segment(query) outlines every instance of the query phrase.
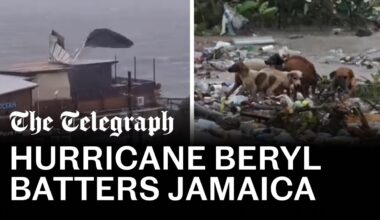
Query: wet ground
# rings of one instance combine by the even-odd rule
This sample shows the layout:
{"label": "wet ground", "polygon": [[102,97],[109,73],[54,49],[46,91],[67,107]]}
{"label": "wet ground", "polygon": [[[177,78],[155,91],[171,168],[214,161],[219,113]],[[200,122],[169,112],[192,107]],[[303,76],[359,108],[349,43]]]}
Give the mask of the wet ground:
{"label": "wet ground", "polygon": [[[266,30],[255,34],[259,36],[272,36],[276,42],[275,48],[280,48],[285,45],[290,49],[300,51],[301,55],[305,57],[315,65],[317,72],[321,75],[327,75],[339,67],[344,66],[350,67],[355,73],[358,78],[364,77],[371,80],[371,74],[378,71],[376,67],[371,69],[358,65],[348,65],[340,63],[339,58],[335,58],[335,62],[326,63],[327,57],[335,57],[330,51],[339,49],[343,52],[345,56],[356,56],[371,49],[378,50],[374,55],[380,58],[380,33],[378,32],[368,37],[358,37],[352,32],[343,32],[338,35],[334,35],[330,29],[326,31],[317,30],[291,31]],[[206,79],[195,74],[195,83],[203,82],[212,83],[220,83],[225,82],[230,83],[234,82],[234,74],[212,70],[210,79]],[[205,48],[210,47],[214,47],[217,41],[222,41],[233,42],[231,37],[210,36],[212,37],[195,37],[195,51],[201,52]],[[214,136],[207,132],[202,128],[196,125],[195,136],[195,140],[208,140],[213,143],[222,142],[227,139]],[[299,38],[291,39],[290,36],[300,36]],[[226,133],[228,140],[230,134]]]}
{"label": "wet ground", "polygon": [[[375,73],[376,69],[367,69],[366,67],[353,65],[346,65],[332,62],[328,63],[323,63],[322,60],[327,56],[331,56],[330,50],[335,49],[342,49],[343,53],[347,55],[357,55],[369,49],[380,49],[380,32],[376,32],[372,36],[366,37],[358,37],[352,32],[343,32],[338,35],[334,35],[330,29],[325,31],[317,30],[291,31],[265,30],[255,34],[259,36],[271,35],[275,40],[278,47],[287,46],[289,49],[301,51],[302,55],[311,61],[315,65],[317,72],[321,75],[326,75],[341,66],[347,66],[353,69],[353,70],[358,77],[362,76],[371,79],[370,73]],[[224,37],[215,36],[211,37],[195,37],[195,51],[202,51],[202,48],[209,47],[213,47],[217,41],[231,41],[232,37]],[[221,80],[232,80],[234,77],[227,73],[221,73],[219,76]],[[293,35],[303,36],[300,38],[292,39],[288,38]]]}

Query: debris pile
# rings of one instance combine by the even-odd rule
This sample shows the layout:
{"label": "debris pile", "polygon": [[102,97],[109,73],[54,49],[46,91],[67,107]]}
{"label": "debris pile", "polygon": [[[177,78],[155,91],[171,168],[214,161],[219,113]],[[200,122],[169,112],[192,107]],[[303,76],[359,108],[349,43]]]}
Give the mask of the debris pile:
{"label": "debris pile", "polygon": [[340,63],[350,65],[363,66],[369,69],[378,68],[380,68],[380,49],[369,49],[361,53],[357,54],[349,55],[345,54],[343,50],[340,48],[336,48],[338,49],[332,49],[329,51],[329,55],[326,56],[321,59],[320,60],[321,63]]}
{"label": "debris pile", "polygon": [[[299,143],[316,144],[350,144],[357,143],[363,140],[368,141],[376,141],[380,136],[380,73],[373,74],[371,80],[361,83],[356,97],[347,97],[338,90],[333,90],[331,86],[331,79],[324,75],[318,83],[317,92],[309,97],[303,97],[299,92],[294,99],[285,94],[270,97],[260,94],[256,97],[252,97],[240,87],[228,97],[225,96],[234,86],[233,74],[226,72],[228,68],[238,60],[255,59],[260,59],[264,60],[275,53],[287,53],[291,55],[299,54],[302,52],[274,46],[274,40],[267,36],[256,41],[252,39],[246,44],[240,44],[225,42],[217,42],[214,48],[206,48],[201,52],[195,52],[195,104],[194,108],[195,116],[195,126],[196,138],[198,132],[203,138],[205,133],[220,140],[229,141],[238,139],[262,143],[266,142],[284,144]],[[360,56],[354,57],[344,62],[356,64],[359,58],[370,58],[378,51],[367,51]],[[348,57],[341,51],[334,51],[334,55],[339,57],[339,62]],[[376,61],[371,58],[371,66]],[[271,42],[262,42],[266,39]]]}

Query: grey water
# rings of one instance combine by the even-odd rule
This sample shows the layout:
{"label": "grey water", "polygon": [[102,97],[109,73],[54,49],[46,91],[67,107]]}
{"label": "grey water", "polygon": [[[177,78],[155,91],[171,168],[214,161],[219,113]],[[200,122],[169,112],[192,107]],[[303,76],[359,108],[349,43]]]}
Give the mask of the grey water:
{"label": "grey water", "polygon": [[85,39],[92,30],[98,28],[109,28],[124,35],[134,42],[134,46],[126,49],[84,48],[79,59],[113,59],[116,55],[119,62],[117,69],[117,75],[126,76],[128,70],[133,71],[133,56],[137,57],[137,78],[148,79],[153,79],[153,69],[152,60],[156,57],[156,81],[162,84],[162,97],[187,97],[189,93],[190,68],[189,63],[190,59],[189,18],[189,1],[179,0],[0,0],[0,69],[13,64],[28,62],[48,61],[48,39],[50,31],[54,29],[65,37],[65,45],[67,50],[72,53],[83,45]]}

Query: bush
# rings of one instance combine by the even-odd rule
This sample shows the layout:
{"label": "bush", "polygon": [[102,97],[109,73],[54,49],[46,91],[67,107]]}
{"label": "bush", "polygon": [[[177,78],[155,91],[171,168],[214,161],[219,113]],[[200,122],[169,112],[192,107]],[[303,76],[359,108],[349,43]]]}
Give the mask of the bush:
{"label": "bush", "polygon": [[269,2],[267,1],[254,1],[250,0],[244,2],[236,7],[237,12],[245,17],[251,21],[251,23],[254,23],[260,26],[265,25],[271,25],[276,19],[278,11],[278,8],[275,6],[269,6]]}
{"label": "bush", "polygon": [[256,26],[271,26],[277,23],[279,27],[290,25],[348,25],[353,27],[366,25],[369,21],[380,20],[379,12],[375,10],[375,6],[380,6],[380,0],[242,0],[238,1],[228,0],[211,0],[205,1],[199,0],[195,0],[195,21],[199,28],[196,33],[201,33],[207,30],[215,29],[215,25],[220,25],[224,9],[223,7],[224,3],[228,3],[235,8],[237,12],[248,19],[250,23]]}

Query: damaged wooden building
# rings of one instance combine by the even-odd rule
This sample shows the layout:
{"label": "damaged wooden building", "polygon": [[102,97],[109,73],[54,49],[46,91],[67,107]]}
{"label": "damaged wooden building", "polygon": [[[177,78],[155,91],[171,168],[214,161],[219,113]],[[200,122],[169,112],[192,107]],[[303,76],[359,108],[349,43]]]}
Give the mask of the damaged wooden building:
{"label": "damaged wooden building", "polygon": [[9,114],[13,111],[35,110],[40,117],[52,117],[56,123],[59,123],[59,116],[62,111],[77,110],[85,115],[95,110],[99,115],[106,114],[118,114],[122,112],[134,111],[143,113],[148,112],[152,114],[163,108],[157,104],[155,92],[157,86],[154,80],[144,80],[140,79],[116,76],[116,68],[117,60],[80,60],[72,64],[48,63],[50,62],[36,63],[27,63],[12,65],[6,68],[0,70],[0,94],[1,118],[0,131],[7,131],[10,127]]}

